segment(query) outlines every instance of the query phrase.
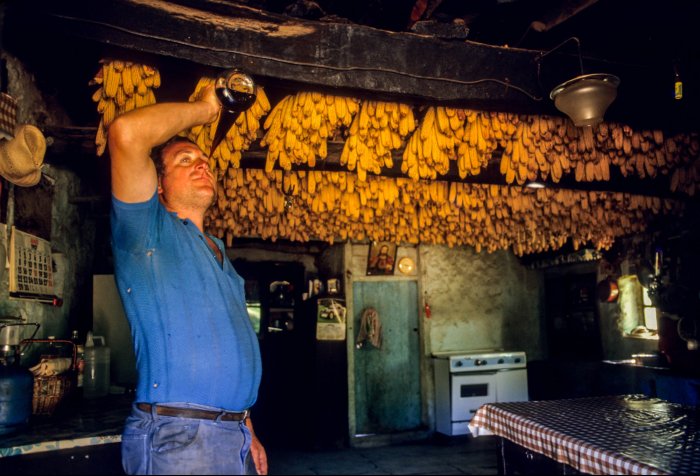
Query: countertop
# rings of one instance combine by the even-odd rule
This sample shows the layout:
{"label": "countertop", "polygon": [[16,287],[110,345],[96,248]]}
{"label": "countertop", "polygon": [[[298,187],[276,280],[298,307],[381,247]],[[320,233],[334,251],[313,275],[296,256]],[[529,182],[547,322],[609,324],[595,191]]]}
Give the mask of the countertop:
{"label": "countertop", "polygon": [[618,360],[605,360],[601,361],[605,364],[616,365],[621,365],[631,367],[650,369],[655,370],[662,371],[670,373],[674,373],[673,369],[667,365],[663,365],[657,362],[649,363],[643,363],[638,361],[634,359],[622,359]]}
{"label": "countertop", "polygon": [[109,395],[105,397],[67,402],[57,409],[53,415],[49,416],[32,415],[28,425],[12,433],[0,436],[0,458],[12,456],[111,443],[120,443],[124,423],[131,409],[133,395]]}

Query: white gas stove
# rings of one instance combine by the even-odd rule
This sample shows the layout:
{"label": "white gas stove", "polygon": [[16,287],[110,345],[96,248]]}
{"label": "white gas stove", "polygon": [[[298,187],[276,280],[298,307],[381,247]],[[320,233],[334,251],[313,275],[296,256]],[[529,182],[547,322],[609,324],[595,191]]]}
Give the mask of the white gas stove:
{"label": "white gas stove", "polygon": [[527,361],[525,352],[518,351],[510,352],[497,349],[481,349],[475,350],[442,352],[433,354],[436,398],[436,430],[447,435],[461,435],[469,433],[468,423],[480,406],[486,403],[501,402],[528,401],[527,369]]}

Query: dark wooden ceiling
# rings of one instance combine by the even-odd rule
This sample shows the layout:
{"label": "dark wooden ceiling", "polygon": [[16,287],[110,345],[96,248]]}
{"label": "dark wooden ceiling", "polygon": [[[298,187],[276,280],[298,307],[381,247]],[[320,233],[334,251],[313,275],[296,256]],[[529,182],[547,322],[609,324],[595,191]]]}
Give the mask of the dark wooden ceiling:
{"label": "dark wooden ceiling", "polygon": [[[173,1],[123,0],[56,2],[40,0],[10,0],[2,43],[32,64],[37,77],[49,91],[54,90],[78,125],[90,124],[95,112],[83,89],[97,58],[116,50],[185,62],[173,68],[194,72],[242,65],[259,77],[322,86],[435,101],[454,101],[474,108],[557,114],[548,95],[554,86],[583,72],[617,74],[621,80],[617,99],[608,110],[606,119],[652,128],[700,129],[700,87],[700,2],[669,0],[663,2],[643,0],[369,0],[335,1],[282,0],[266,1],[184,0]],[[674,71],[678,71],[684,83],[683,100],[673,100]],[[578,38],[583,62],[579,62],[577,43],[570,38]],[[254,21],[255,27],[240,23]]]}
{"label": "dark wooden ceiling", "polygon": [[698,2],[677,0],[661,1],[637,0],[364,0],[351,1],[334,0],[302,1],[277,0],[239,2],[271,11],[322,21],[326,18],[351,22],[397,32],[425,30],[431,23],[445,26],[454,23],[464,24],[468,40],[491,45],[540,50],[549,50],[565,39],[575,36],[581,39],[583,54],[619,63],[660,64],[671,62],[687,63],[694,59],[700,40],[700,34],[696,27],[700,12]]}
{"label": "dark wooden ceiling", "polygon": [[[234,66],[243,67],[265,86],[282,94],[303,88],[330,89],[361,97],[374,97],[428,104],[454,105],[476,109],[562,116],[547,95],[554,86],[581,73],[601,72],[616,74],[621,80],[617,98],[606,113],[606,120],[670,132],[700,130],[700,50],[700,2],[670,0],[663,2],[624,0],[403,0],[304,1],[148,0],[116,0],[59,2],[42,0],[9,0],[6,7],[1,46],[24,61],[41,90],[65,109],[75,127],[93,128],[98,121],[89,81],[97,71],[98,59],[111,56],[153,62],[167,79],[159,91],[159,100],[180,99],[189,94],[198,77]],[[586,187],[664,195],[669,189],[666,175],[658,185],[628,177]],[[680,73],[684,86],[683,100],[673,99],[674,70]]]}
{"label": "dark wooden ceiling", "polygon": [[[371,98],[410,103],[418,110],[437,105],[524,114],[561,116],[548,96],[553,86],[582,73],[610,73],[621,79],[617,97],[605,115],[606,122],[617,122],[638,129],[662,129],[666,136],[700,131],[700,28],[700,2],[675,0],[661,2],[625,0],[393,0],[311,1],[141,0],[74,0],[66,3],[53,0],[9,0],[3,4],[1,48],[20,59],[47,100],[60,106],[71,120],[68,128],[44,128],[54,140],[47,161],[74,158],[71,165],[81,172],[102,161],[85,161],[86,156],[94,156],[95,127],[99,121],[90,83],[104,57],[144,62],[159,68],[164,79],[157,100],[180,100],[188,96],[200,76],[210,76],[231,67],[241,67],[254,76],[270,95],[271,104],[299,90],[314,90],[364,99]],[[610,180],[582,181],[570,174],[551,186],[580,190],[598,190],[667,197],[671,173],[651,178],[612,171]],[[505,185],[497,151],[480,174],[462,181]],[[247,151],[241,168],[263,168],[265,150]],[[684,95],[680,101],[673,98],[675,71],[683,81]],[[382,170],[382,175],[401,176],[399,152],[393,170]],[[440,180],[460,181],[453,170]],[[682,195],[678,197],[697,205],[697,198]],[[331,170],[333,163],[329,158],[323,165]],[[699,160],[695,155],[683,163]],[[97,193],[106,194],[106,184]]]}
{"label": "dark wooden ceiling", "polygon": [[[351,22],[397,32],[411,31],[439,35],[454,35],[451,41],[458,41],[456,24],[466,33],[464,40],[480,44],[552,53],[550,65],[547,60],[542,60],[541,90],[533,92],[546,96],[553,86],[576,74],[576,62],[563,62],[561,55],[577,53],[576,43],[568,40],[578,38],[585,73],[608,72],[621,76],[620,100],[610,107],[610,117],[629,122],[644,120],[659,127],[667,127],[672,124],[682,127],[697,127],[700,123],[696,112],[700,97],[700,2],[676,0],[662,1],[634,0],[364,0],[349,2],[331,0],[314,2],[302,1],[282,1],[248,2],[271,10],[323,20],[323,15],[347,19]],[[673,84],[676,71],[684,82],[684,97],[682,101],[673,100]],[[520,78],[512,77],[514,83],[528,84]],[[523,70],[520,77],[529,73]]]}

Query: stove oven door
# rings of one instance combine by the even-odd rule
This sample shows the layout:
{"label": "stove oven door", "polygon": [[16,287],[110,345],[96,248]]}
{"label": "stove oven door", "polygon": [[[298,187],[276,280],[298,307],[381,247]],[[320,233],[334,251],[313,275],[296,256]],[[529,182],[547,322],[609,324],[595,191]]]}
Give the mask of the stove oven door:
{"label": "stove oven door", "polygon": [[451,397],[452,405],[451,414],[452,420],[453,434],[467,434],[468,430],[467,425],[481,405],[496,402],[496,372],[472,372],[468,373],[458,373],[452,374]]}

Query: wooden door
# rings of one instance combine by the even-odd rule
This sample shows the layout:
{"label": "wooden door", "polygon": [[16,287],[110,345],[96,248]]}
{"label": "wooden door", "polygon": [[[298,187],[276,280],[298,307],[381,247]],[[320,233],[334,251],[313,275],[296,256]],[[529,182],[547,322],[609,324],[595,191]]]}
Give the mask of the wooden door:
{"label": "wooden door", "polygon": [[356,434],[384,434],[418,429],[421,425],[418,316],[417,283],[413,281],[366,281],[353,283],[353,304],[355,329],[359,330],[363,312],[370,307],[376,309],[383,329],[383,340],[381,348],[377,349],[370,345],[355,349],[354,359]]}

